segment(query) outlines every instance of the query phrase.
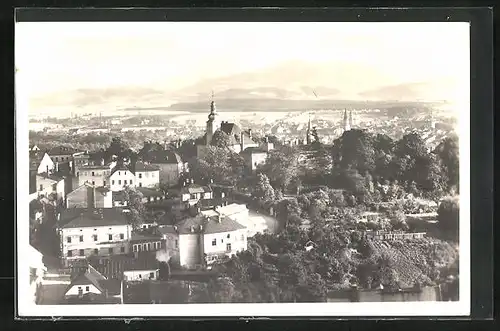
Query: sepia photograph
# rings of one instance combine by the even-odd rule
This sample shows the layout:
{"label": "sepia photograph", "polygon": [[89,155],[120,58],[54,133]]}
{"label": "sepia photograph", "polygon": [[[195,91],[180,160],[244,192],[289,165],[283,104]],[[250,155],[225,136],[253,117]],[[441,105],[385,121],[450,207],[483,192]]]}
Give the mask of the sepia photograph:
{"label": "sepia photograph", "polygon": [[20,22],[15,24],[15,62],[17,165],[17,298],[20,316],[289,316],[468,315],[470,311],[469,121],[470,109],[469,23],[455,22]]}

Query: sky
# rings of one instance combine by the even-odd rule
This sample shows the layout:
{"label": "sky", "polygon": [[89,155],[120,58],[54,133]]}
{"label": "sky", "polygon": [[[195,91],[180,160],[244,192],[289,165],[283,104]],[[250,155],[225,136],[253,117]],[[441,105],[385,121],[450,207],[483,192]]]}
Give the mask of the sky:
{"label": "sky", "polygon": [[344,61],[383,68],[386,72],[402,82],[432,80],[443,78],[469,82],[469,24],[445,22],[433,23],[324,23],[312,22],[282,23],[182,22],[136,22],[132,23],[110,22],[66,22],[50,23],[46,22],[28,23],[16,23],[15,34],[15,60],[18,73],[22,73],[24,82],[28,82],[31,97],[67,90],[83,88],[103,88],[121,86],[140,86],[174,90],[194,83],[200,80],[270,67],[286,61],[330,62]]}

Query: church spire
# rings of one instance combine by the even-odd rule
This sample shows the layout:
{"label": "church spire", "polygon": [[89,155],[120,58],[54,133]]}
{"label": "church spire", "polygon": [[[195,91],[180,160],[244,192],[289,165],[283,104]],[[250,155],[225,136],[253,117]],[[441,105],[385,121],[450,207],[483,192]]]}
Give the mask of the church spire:
{"label": "church spire", "polygon": [[308,146],[311,142],[311,133],[312,135],[311,128],[311,117],[309,112],[309,114],[308,125],[306,133],[306,144],[308,144]]}
{"label": "church spire", "polygon": [[348,119],[347,109],[345,109],[344,112],[343,122],[343,126],[344,132],[349,131],[351,129],[349,124]]}
{"label": "church spire", "polygon": [[353,125],[353,121],[352,110],[350,110],[349,115],[349,126],[352,130]]}

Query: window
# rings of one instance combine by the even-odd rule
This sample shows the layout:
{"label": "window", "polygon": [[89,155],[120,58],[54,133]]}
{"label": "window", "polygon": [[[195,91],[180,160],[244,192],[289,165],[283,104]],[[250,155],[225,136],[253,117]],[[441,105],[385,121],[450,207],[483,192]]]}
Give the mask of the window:
{"label": "window", "polygon": [[112,234],[109,234],[108,236],[108,240],[111,241],[113,238]]}
{"label": "window", "polygon": [[157,246],[153,243],[149,243],[149,250],[154,250],[156,247]]}
{"label": "window", "polygon": [[191,194],[190,197],[190,199],[196,199],[197,198],[196,194]]}
{"label": "window", "polygon": [[79,239],[80,242],[83,242],[83,236],[80,236]]}
{"label": "window", "polygon": [[149,174],[147,171],[145,174],[146,179],[147,178],[149,178]]}
{"label": "window", "polygon": [[121,246],[123,247],[120,247],[120,252],[123,253],[125,252],[125,247]]}
{"label": "window", "polygon": [[141,249],[142,245],[137,245],[137,251],[140,252],[141,252]]}
{"label": "window", "polygon": [[108,250],[109,254],[113,254],[113,249],[111,246]]}
{"label": "window", "polygon": [[227,238],[230,238],[230,234],[227,234]]}
{"label": "window", "polygon": [[121,180],[118,180],[118,184],[121,185]]}
{"label": "window", "polygon": [[155,177],[155,173],[153,173],[155,172],[151,173],[151,177],[154,178]]}
{"label": "window", "polygon": [[97,255],[98,255],[98,249],[96,249],[98,248],[94,249],[94,254]]}
{"label": "window", "polygon": [[120,239],[124,240],[122,239],[124,239],[124,234],[120,234]]}
{"label": "window", "polygon": [[142,173],[139,173],[139,176],[138,176],[140,180],[142,177]]}
{"label": "window", "polygon": [[133,181],[131,179],[130,181],[130,185],[133,185]]}
{"label": "window", "polygon": [[92,185],[95,185],[95,181],[92,181]]}
{"label": "window", "polygon": [[212,242],[212,246],[216,246],[216,239],[213,239]]}
{"label": "window", "polygon": [[82,256],[84,256],[84,249],[80,249],[79,251],[79,255]]}
{"label": "window", "polygon": [[58,157],[55,157],[55,161],[58,162],[59,161]]}
{"label": "window", "polygon": [[77,172],[77,176],[79,176],[79,172]]}
{"label": "window", "polygon": [[124,185],[127,185],[127,180],[124,180]]}
{"label": "window", "polygon": [[67,243],[71,243],[71,237],[67,237]]}
{"label": "window", "polygon": [[245,239],[245,237],[243,233],[241,236],[241,240],[244,241]]}
{"label": "window", "polygon": [[137,245],[133,245],[133,252],[137,252]]}
{"label": "window", "polygon": [[72,257],[72,250],[69,250],[67,253],[68,258],[69,257]]}
{"label": "window", "polygon": [[149,277],[149,279],[154,279],[154,272],[150,272]]}
{"label": "window", "polygon": [[161,248],[161,243],[160,242],[156,242],[155,245],[155,249],[157,249]]}
{"label": "window", "polygon": [[83,296],[83,289],[80,287],[78,287],[78,294],[80,297]]}
{"label": "window", "polygon": [[93,172],[92,171],[91,176],[95,176],[95,172]]}
{"label": "window", "polygon": [[112,185],[116,184],[115,183],[115,180],[112,180]]}
{"label": "window", "polygon": [[177,250],[178,246],[178,240],[175,240],[175,247]]}
{"label": "window", "polygon": [[229,251],[227,252],[231,251],[231,244],[229,243],[227,244],[226,245],[226,251]]}
{"label": "window", "polygon": [[121,175],[121,172],[119,172],[119,175]]}
{"label": "window", "polygon": [[89,285],[88,287],[87,285],[85,290],[88,292],[90,291]]}
{"label": "window", "polygon": [[140,182],[139,185],[139,187],[142,187],[142,182]]}
{"label": "window", "polygon": [[106,186],[106,180],[103,181],[103,186]]}
{"label": "window", "polygon": [[97,235],[93,235],[93,241],[97,241],[98,240],[98,236]]}
{"label": "window", "polygon": [[140,273],[138,277],[141,279],[142,279],[142,275]]}
{"label": "window", "polygon": [[40,184],[39,191],[42,191],[43,189],[43,185],[41,185]]}

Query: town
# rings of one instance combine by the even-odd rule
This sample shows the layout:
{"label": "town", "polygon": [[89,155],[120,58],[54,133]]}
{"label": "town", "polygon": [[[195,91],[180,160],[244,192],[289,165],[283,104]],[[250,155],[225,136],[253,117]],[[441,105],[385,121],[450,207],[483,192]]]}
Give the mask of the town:
{"label": "town", "polygon": [[[284,125],[254,127],[250,121],[235,123],[223,117],[212,95],[204,113],[204,128],[198,129],[142,116],[136,127],[155,126],[163,127],[140,143],[129,139],[122,120],[72,117],[69,121],[87,123],[94,122],[98,129],[64,127],[66,138],[78,144],[52,139],[49,131],[30,131],[30,240],[32,255],[30,266],[33,301],[39,304],[144,304],[257,302],[458,301],[458,214],[459,210],[458,139],[450,123],[437,124],[433,116],[423,116],[417,126],[394,130],[388,129],[393,123],[364,122],[364,113],[346,109],[340,111],[337,122],[323,122],[317,112],[302,112],[304,123],[291,128]],[[94,142],[88,139],[94,131]]]}

